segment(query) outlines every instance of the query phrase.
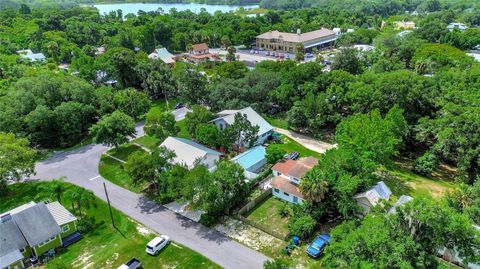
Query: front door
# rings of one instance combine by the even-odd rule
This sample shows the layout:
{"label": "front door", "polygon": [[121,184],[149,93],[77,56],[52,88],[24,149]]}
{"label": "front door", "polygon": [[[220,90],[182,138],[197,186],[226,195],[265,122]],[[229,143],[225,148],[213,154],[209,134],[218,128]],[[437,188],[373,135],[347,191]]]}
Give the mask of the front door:
{"label": "front door", "polygon": [[293,197],[293,201],[294,203],[298,203],[298,197],[294,196]]}

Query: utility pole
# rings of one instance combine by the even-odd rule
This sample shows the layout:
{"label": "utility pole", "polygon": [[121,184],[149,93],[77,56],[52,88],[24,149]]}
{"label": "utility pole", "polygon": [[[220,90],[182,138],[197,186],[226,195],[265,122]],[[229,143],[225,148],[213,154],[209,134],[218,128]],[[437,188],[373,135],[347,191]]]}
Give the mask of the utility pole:
{"label": "utility pole", "polygon": [[116,228],[113,217],[113,214],[109,198],[105,182],[103,182],[103,184],[106,196],[110,214],[113,227]]}

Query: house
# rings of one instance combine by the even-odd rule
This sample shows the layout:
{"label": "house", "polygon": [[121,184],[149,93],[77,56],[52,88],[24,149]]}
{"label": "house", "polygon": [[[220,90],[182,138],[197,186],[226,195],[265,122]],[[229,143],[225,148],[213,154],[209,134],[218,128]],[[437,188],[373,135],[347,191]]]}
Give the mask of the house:
{"label": "house", "polygon": [[244,168],[245,172],[245,178],[250,179],[257,177],[259,172],[263,168],[266,163],[266,148],[260,145],[252,148],[238,155],[230,160],[237,163]]}
{"label": "house", "polygon": [[399,37],[403,38],[407,36],[408,35],[414,31],[411,30],[405,30],[400,32],[396,35]]}
{"label": "house", "polygon": [[357,202],[357,203],[363,210],[365,214],[370,212],[370,208],[379,204],[382,199],[387,200],[389,199],[392,193],[386,184],[382,180],[376,184],[376,185],[364,192],[356,194],[354,198]]}
{"label": "house", "polygon": [[303,203],[304,197],[300,190],[298,186],[300,182],[302,177],[318,163],[318,159],[311,157],[304,157],[297,160],[285,159],[280,161],[272,167],[272,173],[275,178],[271,181],[270,185],[272,186],[272,194],[276,197],[285,201],[298,204]]}
{"label": "house", "polygon": [[[456,249],[447,249],[446,247],[442,247],[437,251],[437,255],[441,257],[444,260],[449,261],[449,262],[457,265],[461,268],[476,269],[480,269],[480,262],[470,262],[468,263],[464,261],[464,258],[462,258]],[[476,255],[479,256],[480,254],[480,248],[477,247],[474,251],[476,250]],[[479,231],[480,231],[480,226],[474,225],[473,224],[473,228]]]}
{"label": "house", "polygon": [[25,261],[31,257],[39,257],[53,251],[58,248],[66,245],[65,242],[72,243],[78,241],[81,237],[77,231],[76,222],[76,218],[58,202],[48,203],[50,204],[30,202],[4,213],[0,214],[0,268],[25,268]]}
{"label": "house", "polygon": [[275,31],[271,31],[261,34],[256,37],[256,45],[257,49],[262,49],[270,51],[280,51],[292,53],[296,53],[296,48],[299,44],[303,45],[305,50],[309,51],[313,48],[322,48],[332,46],[337,38],[338,33],[326,28],[322,28],[318,30],[305,33],[301,33],[299,28],[296,33],[291,33]]}
{"label": "house", "polygon": [[[234,123],[235,114],[239,113],[245,115],[252,126],[258,126],[259,130],[257,134],[258,138],[255,145],[259,145],[264,144],[267,139],[273,132],[273,127],[255,111],[251,107],[247,107],[240,110],[225,110],[217,113],[218,118],[217,118],[212,121],[220,130],[226,129],[225,128]],[[247,146],[243,141],[237,141],[236,144],[244,147]]]}
{"label": "house", "polygon": [[17,55],[18,53],[22,58],[27,59],[31,62],[42,62],[46,60],[46,58],[44,54],[42,53],[33,53],[32,50],[28,49],[24,49],[26,50],[21,50],[17,51]]}
{"label": "house", "polygon": [[396,213],[396,208],[400,207],[409,202],[414,199],[413,198],[413,197],[406,195],[402,195],[396,202],[392,207],[392,208],[389,209],[388,214],[392,214]]}
{"label": "house", "polygon": [[462,23],[457,23],[453,22],[455,23],[450,23],[447,27],[447,28],[449,31],[453,31],[455,29],[459,29],[460,31],[464,31],[468,29],[468,26]]}
{"label": "house", "polygon": [[192,45],[192,48],[189,53],[189,57],[192,61],[196,62],[200,62],[210,60],[215,58],[215,55],[209,52],[208,44],[204,43],[199,43],[201,44],[196,44]]}
{"label": "house", "polygon": [[395,29],[398,30],[415,29],[416,25],[414,22],[410,21],[396,21],[395,23],[394,21]]}
{"label": "house", "polygon": [[196,166],[194,165],[201,164],[206,165],[209,169],[213,169],[216,165],[222,155],[222,153],[216,151],[190,140],[182,138],[169,136],[164,141],[159,147],[164,147],[175,152],[176,156],[173,158],[172,163],[186,166],[189,170]]}
{"label": "house", "polygon": [[148,56],[149,59],[156,60],[158,59],[162,61],[166,64],[174,67],[175,65],[175,56],[169,52],[166,48],[160,48],[156,49],[150,54]]}

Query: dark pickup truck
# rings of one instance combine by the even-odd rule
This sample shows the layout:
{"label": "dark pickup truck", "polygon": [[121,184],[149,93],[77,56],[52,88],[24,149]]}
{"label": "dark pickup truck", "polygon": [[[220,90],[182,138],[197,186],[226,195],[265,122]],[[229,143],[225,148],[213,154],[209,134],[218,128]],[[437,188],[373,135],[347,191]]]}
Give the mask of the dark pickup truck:
{"label": "dark pickup truck", "polygon": [[117,268],[120,269],[137,269],[141,268],[142,262],[136,258],[132,258],[127,262],[119,267]]}

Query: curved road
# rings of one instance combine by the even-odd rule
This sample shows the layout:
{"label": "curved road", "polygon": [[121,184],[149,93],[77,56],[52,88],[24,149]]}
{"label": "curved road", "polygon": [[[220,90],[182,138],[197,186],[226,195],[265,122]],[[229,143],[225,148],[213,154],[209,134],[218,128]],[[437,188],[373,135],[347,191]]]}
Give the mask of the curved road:
{"label": "curved road", "polygon": [[[269,258],[232,240],[220,233],[183,217],[154,202],[147,199],[141,195],[131,192],[108,181],[98,175],[98,166],[101,155],[110,148],[102,145],[91,144],[72,151],[59,153],[47,160],[37,163],[35,170],[37,174],[30,179],[47,180],[64,176],[66,181],[90,190],[102,200],[106,200],[103,184],[105,181],[112,206],[158,233],[168,235],[174,240],[202,254],[224,268],[241,269],[247,269],[263,268],[263,263]],[[143,124],[137,124],[137,132],[139,136],[143,135]]]}

